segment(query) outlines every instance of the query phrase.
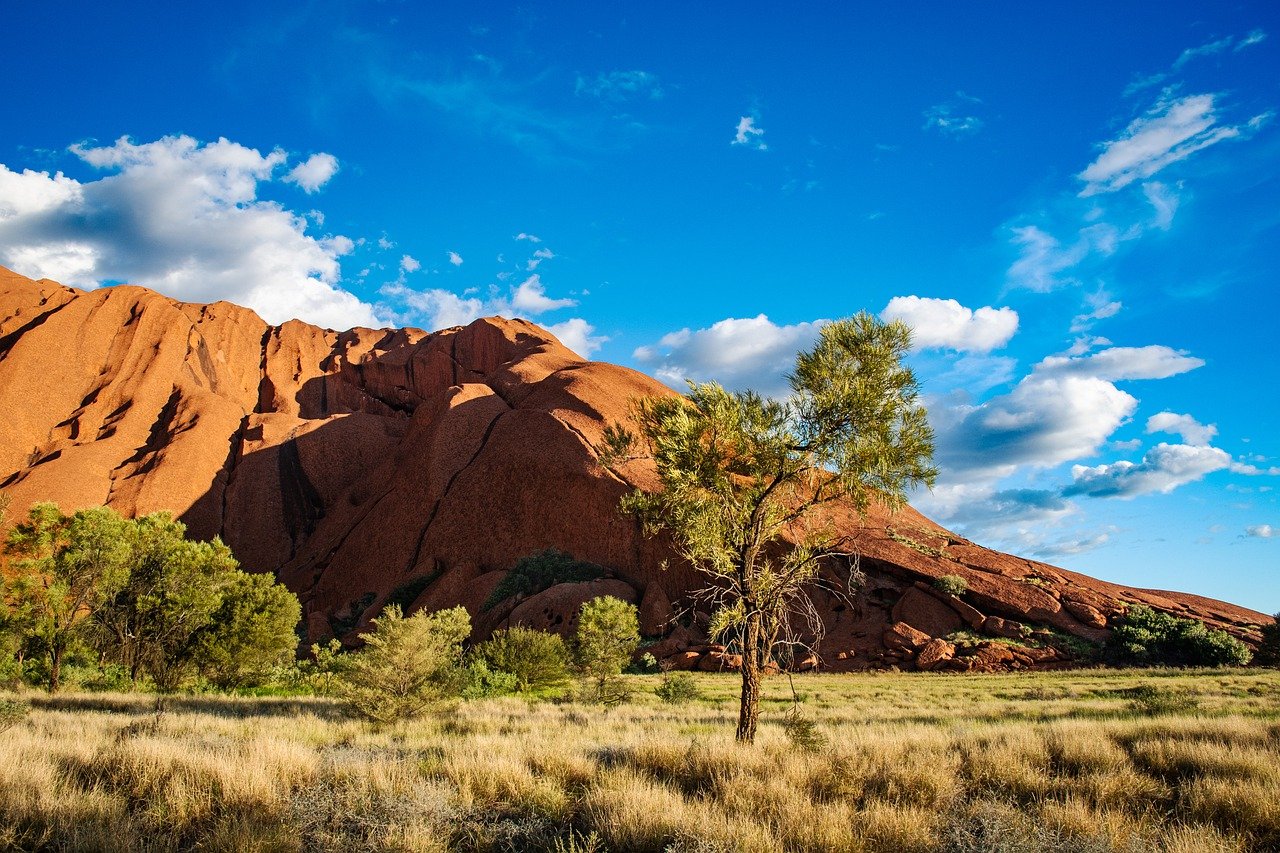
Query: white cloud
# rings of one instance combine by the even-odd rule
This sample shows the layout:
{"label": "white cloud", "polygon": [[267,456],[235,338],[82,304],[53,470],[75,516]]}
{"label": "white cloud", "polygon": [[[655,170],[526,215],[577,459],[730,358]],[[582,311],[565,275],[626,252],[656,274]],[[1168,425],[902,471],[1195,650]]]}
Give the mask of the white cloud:
{"label": "white cloud", "polygon": [[582,318],[572,318],[563,322],[551,325],[547,327],[563,344],[581,356],[588,357],[610,338],[594,334],[595,330],[593,326]]}
{"label": "white cloud", "polygon": [[406,273],[411,273],[420,269],[421,265],[418,260],[407,254],[402,256],[399,266],[401,270]]}
{"label": "white cloud", "polygon": [[781,326],[761,314],[753,318],[729,318],[697,331],[686,328],[665,335],[656,344],[639,347],[632,353],[635,360],[649,367],[657,378],[680,390],[685,390],[685,379],[699,382],[716,381],[733,390],[752,389],[771,396],[783,396],[788,390],[784,375],[793,368],[796,353],[812,345],[826,319]]}
{"label": "white cloud", "polygon": [[511,306],[515,311],[531,314],[539,314],[565,307],[570,307],[577,304],[576,300],[570,298],[554,299],[547,297],[545,293],[545,288],[538,275],[534,274],[530,276],[513,290],[511,301]]}
{"label": "white cloud", "polygon": [[983,128],[984,122],[976,115],[966,114],[955,104],[940,104],[929,108],[924,113],[925,122],[924,129],[934,129],[953,137],[959,137],[975,134]]}
{"label": "white cloud", "polygon": [[662,98],[664,93],[655,74],[641,70],[601,72],[593,78],[576,77],[575,94],[581,95],[586,94],[603,100],[620,101],[635,97],[645,97],[655,100]]}
{"label": "white cloud", "polygon": [[551,259],[555,257],[555,255],[549,248],[538,248],[533,254],[534,257],[540,259]]}
{"label": "white cloud", "polygon": [[1246,536],[1259,538],[1280,538],[1280,527],[1274,527],[1268,524],[1248,526],[1245,531]]}
{"label": "white cloud", "polygon": [[273,180],[288,156],[280,149],[265,154],[224,139],[206,145],[182,135],[139,145],[124,137],[110,146],[75,145],[70,149],[86,163],[113,173],[84,184],[64,176],[26,171],[19,174],[0,166],[0,262],[28,276],[54,278],[72,286],[92,288],[105,281],[125,281],[150,287],[178,299],[200,302],[228,300],[254,309],[273,324],[294,318],[336,328],[379,323],[371,306],[339,287],[340,257],[353,250],[352,240],[339,235],[318,237],[307,234],[307,217],[256,197],[259,184]]}
{"label": "white cloud", "polygon": [[931,405],[929,414],[937,436],[937,454],[945,482],[999,479],[1024,468],[1048,468],[1097,453],[1110,436],[1132,416],[1138,400],[1115,386],[1115,381],[1165,378],[1199,367],[1203,362],[1162,346],[1135,348],[1111,348],[1086,356],[1052,356],[1044,359],[1008,393],[978,404]]}
{"label": "white cloud", "polygon": [[1149,177],[1164,168],[1218,142],[1241,136],[1240,127],[1218,125],[1213,94],[1200,94],[1174,99],[1164,96],[1145,114],[1133,120],[1117,138],[1102,145],[1102,152],[1078,177],[1087,183],[1079,195],[1086,196],[1115,191],[1135,181]]}
{"label": "white cloud", "polygon": [[913,328],[913,343],[916,348],[944,348],[964,352],[984,353],[1005,346],[1017,331],[1019,319],[1017,313],[1011,308],[982,307],[975,310],[967,308],[954,299],[923,298],[912,295],[893,297],[879,316],[885,321],[900,319]]}
{"label": "white cloud", "polygon": [[1111,381],[1167,378],[1204,366],[1203,360],[1165,346],[1153,345],[1142,347],[1112,347],[1089,355],[1079,356],[1049,356],[1036,365],[1035,372],[1043,376],[1075,375]]}
{"label": "white cloud", "polygon": [[523,232],[519,232],[513,239],[517,241],[527,241],[536,244],[543,242],[538,236]]}
{"label": "white cloud", "polygon": [[756,126],[754,116],[741,116],[737,126],[734,138],[730,143],[734,145],[744,145],[757,150],[767,150],[768,146],[763,140],[764,129]]}
{"label": "white cloud", "polygon": [[389,240],[386,235],[383,235],[377,240],[377,244],[381,250],[388,250],[394,247],[395,243]]}
{"label": "white cloud", "polygon": [[327,153],[318,153],[313,155],[305,161],[297,165],[284,176],[283,181],[296,184],[309,194],[314,193],[330,180],[339,171],[339,163],[336,157]]}
{"label": "white cloud", "polygon": [[1160,443],[1146,453],[1142,461],[1136,464],[1124,461],[1090,467],[1077,465],[1072,467],[1073,483],[1062,490],[1065,496],[1115,497],[1126,499],[1153,493],[1168,493],[1182,485],[1198,481],[1208,474],[1231,467],[1231,457],[1224,451],[1215,447]]}
{"label": "white cloud", "polygon": [[1209,445],[1218,432],[1216,425],[1203,425],[1188,414],[1180,414],[1164,411],[1148,418],[1145,431],[1149,434],[1160,432],[1178,434],[1186,444],[1199,446]]}
{"label": "white cloud", "polygon": [[447,254],[449,263],[455,266],[461,266],[464,262],[462,257],[456,251],[449,251]]}

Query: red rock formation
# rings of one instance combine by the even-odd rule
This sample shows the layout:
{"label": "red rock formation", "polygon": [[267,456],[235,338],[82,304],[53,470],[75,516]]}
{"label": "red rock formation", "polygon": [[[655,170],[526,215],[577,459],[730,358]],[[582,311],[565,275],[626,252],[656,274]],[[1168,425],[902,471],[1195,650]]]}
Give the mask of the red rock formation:
{"label": "red rock formation", "polygon": [[[660,539],[644,539],[635,522],[616,512],[618,499],[632,488],[656,486],[654,470],[636,460],[611,473],[600,465],[596,451],[604,425],[625,418],[630,399],[673,392],[647,376],[619,366],[584,361],[544,330],[525,321],[491,318],[430,334],[414,329],[331,331],[295,321],[271,327],[250,310],[225,303],[193,306],[129,285],[86,292],[0,270],[0,487],[13,498],[12,518],[38,500],[54,500],[67,510],[107,503],[128,516],[168,508],[181,516],[195,536],[221,535],[248,568],[276,572],[303,600],[310,639],[353,635],[390,600],[412,607],[468,606],[480,634],[514,621],[562,625],[571,619],[582,589],[557,589],[481,610],[491,591],[520,557],[553,547],[610,570],[600,584],[641,603],[646,631],[676,631],[659,646],[677,665],[719,667],[726,656],[703,645],[673,618],[698,579]],[[1095,641],[1105,637],[1106,620],[1132,601],[1201,620],[1253,641],[1264,614],[1197,596],[1124,587],[977,546],[907,508],[893,516],[874,507],[864,519],[846,507],[835,509],[831,520],[854,537],[867,583],[853,601],[819,594],[828,632],[820,650],[826,666],[845,670],[877,665],[911,666],[916,650],[927,646],[930,668],[1002,668],[1018,662],[999,649],[934,661],[943,646],[926,642],[960,627],[1010,634],[1043,625]],[[969,585],[963,600],[937,592],[930,583],[943,575],[960,575]]]}

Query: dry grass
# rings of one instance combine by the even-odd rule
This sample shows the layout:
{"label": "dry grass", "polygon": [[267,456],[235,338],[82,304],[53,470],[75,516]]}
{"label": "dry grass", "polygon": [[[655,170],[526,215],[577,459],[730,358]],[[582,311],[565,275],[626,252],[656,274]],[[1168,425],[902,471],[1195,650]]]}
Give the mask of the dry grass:
{"label": "dry grass", "polygon": [[[635,678],[635,699],[614,709],[509,699],[465,702],[433,718],[380,731],[346,718],[326,699],[175,698],[158,709],[153,697],[121,695],[32,696],[30,717],[0,734],[0,848],[21,850],[303,850],[814,851],[925,851],[947,853],[1272,851],[1280,847],[1280,673],[1275,672],[1093,672],[967,677],[905,675],[807,676],[795,682],[827,745],[819,751],[798,751],[781,726],[790,694],[785,679],[768,681],[759,743],[750,749],[732,744],[736,685],[732,676],[699,675],[704,700],[680,707],[663,703],[650,691],[657,679]],[[1147,686],[1192,699],[1173,710],[1135,706],[1133,689]]]}

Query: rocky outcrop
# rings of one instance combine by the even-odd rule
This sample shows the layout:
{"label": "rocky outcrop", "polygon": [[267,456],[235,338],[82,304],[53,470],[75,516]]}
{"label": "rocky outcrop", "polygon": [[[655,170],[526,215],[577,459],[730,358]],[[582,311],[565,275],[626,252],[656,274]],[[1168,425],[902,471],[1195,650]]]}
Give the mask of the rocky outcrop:
{"label": "rocky outcrop", "polygon": [[[67,510],[106,503],[129,515],[172,509],[198,537],[222,536],[248,568],[274,572],[302,598],[309,641],[353,636],[390,602],[413,608],[466,605],[479,635],[518,621],[557,629],[570,624],[591,584],[639,603],[643,629],[673,666],[721,668],[733,655],[706,645],[704,616],[687,613],[686,593],[701,584],[662,538],[648,538],[615,508],[630,489],[657,487],[653,468],[638,460],[607,471],[597,455],[605,425],[625,418],[632,398],[674,393],[649,377],[621,366],[585,361],[533,323],[495,318],[432,333],[411,329],[330,331],[294,321],[273,327],[247,309],[225,303],[195,306],[129,285],[85,292],[0,271],[0,489],[12,497],[11,518],[37,500],[54,500]],[[1254,642],[1264,614],[1198,596],[1125,587],[980,547],[906,508],[894,515],[874,505],[863,518],[847,507],[834,508],[829,519],[855,541],[866,583],[852,595],[817,594],[827,632],[819,650],[824,666],[838,670],[881,666],[982,669],[1042,665],[1050,630],[1089,640],[1105,639],[1107,621],[1131,602],[1198,619]],[[488,597],[517,559],[552,547],[606,568],[605,579],[485,607]],[[1029,639],[1033,652],[961,647],[948,659],[940,640],[958,630]],[[931,583],[943,575],[959,575],[969,587],[962,599],[936,591]],[[833,564],[826,569],[837,588],[850,567]]]}

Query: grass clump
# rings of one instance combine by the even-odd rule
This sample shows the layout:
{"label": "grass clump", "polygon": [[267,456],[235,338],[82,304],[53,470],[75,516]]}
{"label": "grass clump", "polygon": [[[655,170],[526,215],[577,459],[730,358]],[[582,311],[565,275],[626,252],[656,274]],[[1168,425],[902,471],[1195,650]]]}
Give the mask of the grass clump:
{"label": "grass clump", "polygon": [[575,559],[569,554],[553,549],[547,550],[522,558],[499,583],[481,606],[481,611],[488,611],[502,602],[519,594],[530,595],[543,591],[556,584],[586,582],[604,577],[607,571],[599,565]]}
{"label": "grass clump", "polygon": [[959,575],[949,574],[936,578],[933,582],[933,587],[938,590],[946,594],[958,597],[963,596],[968,590],[968,583],[966,579]]}

